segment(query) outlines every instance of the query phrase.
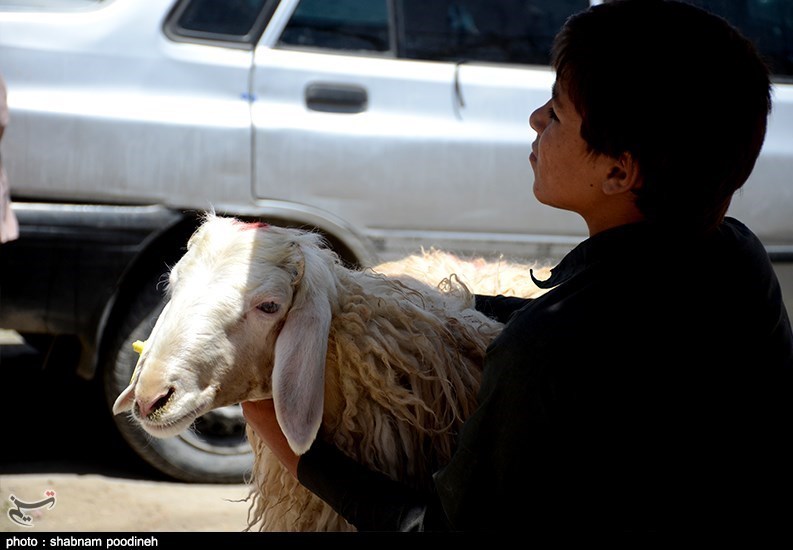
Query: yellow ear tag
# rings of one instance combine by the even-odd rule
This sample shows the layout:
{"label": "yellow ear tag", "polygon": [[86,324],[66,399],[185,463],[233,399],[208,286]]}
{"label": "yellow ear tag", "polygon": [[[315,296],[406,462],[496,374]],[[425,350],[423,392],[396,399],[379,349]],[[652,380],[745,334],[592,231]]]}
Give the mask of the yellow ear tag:
{"label": "yellow ear tag", "polygon": [[[138,340],[132,343],[133,350],[139,354],[143,354],[142,353],[147,342]],[[130,386],[135,380],[140,370],[140,356],[129,382]]]}

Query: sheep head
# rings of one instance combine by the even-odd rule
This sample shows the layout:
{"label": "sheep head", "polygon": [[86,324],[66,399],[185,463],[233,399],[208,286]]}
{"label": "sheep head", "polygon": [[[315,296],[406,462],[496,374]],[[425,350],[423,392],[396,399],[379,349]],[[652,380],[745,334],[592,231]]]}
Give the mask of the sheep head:
{"label": "sheep head", "polygon": [[130,384],[118,397],[113,408],[114,415],[129,411],[146,431],[156,437],[171,437],[186,429],[198,417],[216,408],[248,400],[273,398],[279,423],[295,453],[301,454],[309,448],[317,434],[322,417],[325,361],[332,313],[331,301],[335,288],[329,252],[321,248],[318,234],[260,224],[250,224],[210,214],[189,240],[186,252],[169,273],[167,304],[157,320],[141,354]]}

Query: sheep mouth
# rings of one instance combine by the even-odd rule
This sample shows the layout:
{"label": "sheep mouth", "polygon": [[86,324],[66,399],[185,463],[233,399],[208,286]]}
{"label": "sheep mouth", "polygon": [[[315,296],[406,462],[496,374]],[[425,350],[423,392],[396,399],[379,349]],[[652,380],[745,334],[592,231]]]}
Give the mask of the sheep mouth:
{"label": "sheep mouth", "polygon": [[173,393],[169,392],[168,396],[164,399],[163,404],[144,417],[136,410],[134,414],[137,420],[148,433],[156,437],[164,438],[177,435],[186,429],[198,418],[212,409],[211,399],[200,399],[198,404],[184,413],[174,412]]}

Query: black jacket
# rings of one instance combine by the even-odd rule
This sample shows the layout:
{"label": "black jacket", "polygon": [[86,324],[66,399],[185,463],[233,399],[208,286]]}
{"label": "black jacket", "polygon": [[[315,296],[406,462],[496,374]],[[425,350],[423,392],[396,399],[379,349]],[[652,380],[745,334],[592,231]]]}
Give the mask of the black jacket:
{"label": "black jacket", "polygon": [[748,228],[729,218],[715,232],[695,242],[644,222],[615,228],[588,239],[570,252],[541,285],[553,289],[535,300],[477,296],[477,308],[509,323],[488,350],[478,408],[463,426],[452,461],[436,473],[433,493],[416,493],[347,459],[338,451],[318,441],[299,463],[299,479],[361,530],[663,531],[673,529],[774,526],[791,516],[793,454],[787,445],[793,416],[793,337],[777,280],[763,246]]}

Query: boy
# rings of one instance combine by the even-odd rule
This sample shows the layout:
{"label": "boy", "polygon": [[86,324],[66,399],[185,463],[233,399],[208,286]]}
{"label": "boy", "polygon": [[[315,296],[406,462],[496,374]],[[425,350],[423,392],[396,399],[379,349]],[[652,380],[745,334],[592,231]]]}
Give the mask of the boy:
{"label": "boy", "polygon": [[591,236],[565,257],[541,285],[552,290],[532,301],[478,296],[477,308],[508,323],[488,350],[478,408],[462,429],[454,456],[434,477],[434,491],[424,495],[363,468],[320,440],[301,458],[292,453],[279,430],[271,402],[243,403],[246,419],[295,476],[361,530],[566,530],[651,531],[697,527],[782,526],[781,519],[790,517],[791,453],[784,441],[791,428],[793,337],[777,280],[763,246],[746,226],[725,216],[734,192],[747,180],[762,146],[770,104],[770,76],[752,45],[724,20],[687,4],[661,0],[621,0],[594,7],[569,19],[555,40],[552,59],[557,76],[550,101],[530,115],[530,124],[537,133],[530,156],[536,199],[547,205],[577,212],[586,222]]}

